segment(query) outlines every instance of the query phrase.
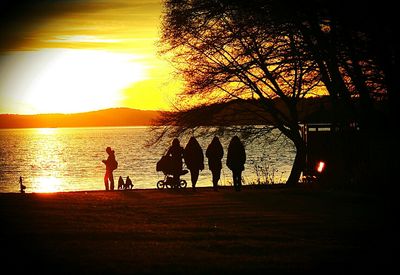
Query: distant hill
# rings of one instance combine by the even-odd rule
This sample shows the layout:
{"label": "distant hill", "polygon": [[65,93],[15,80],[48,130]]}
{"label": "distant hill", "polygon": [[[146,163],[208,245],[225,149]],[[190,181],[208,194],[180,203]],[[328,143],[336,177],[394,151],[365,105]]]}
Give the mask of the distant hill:
{"label": "distant hill", "polygon": [[42,128],[65,127],[85,127],[108,126],[147,126],[152,124],[152,121],[160,115],[160,111],[151,111],[126,108],[112,108],[101,110],[88,112],[69,114],[49,114],[27,115],[5,114],[0,114],[0,128]]}
{"label": "distant hill", "polygon": [[[149,111],[126,108],[114,108],[90,112],[71,114],[51,114],[29,115],[0,114],[0,128],[18,128],[63,127],[84,127],[107,126],[139,126],[162,125],[203,125],[207,126],[216,125],[238,125],[261,124],[272,124],[273,118],[261,107],[259,102],[252,100],[244,101],[234,100],[229,102],[209,105],[200,107],[181,114],[177,116],[169,116],[169,112],[163,113],[160,111]],[[330,99],[326,97],[314,98],[301,99],[298,103],[299,122],[330,122],[332,119],[332,109],[330,105]],[[283,114],[287,114],[287,110],[281,99],[276,99],[274,102],[275,107],[281,110]],[[378,110],[382,110],[382,106],[378,105]]]}

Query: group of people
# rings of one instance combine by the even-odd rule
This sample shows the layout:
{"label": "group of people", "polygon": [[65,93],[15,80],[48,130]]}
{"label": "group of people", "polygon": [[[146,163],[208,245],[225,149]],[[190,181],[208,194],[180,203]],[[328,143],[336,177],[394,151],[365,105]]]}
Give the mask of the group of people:
{"label": "group of people", "polygon": [[[204,168],[204,155],[201,147],[195,137],[191,137],[184,149],[177,138],[174,139],[171,146],[165,154],[170,157],[174,169],[172,174],[174,181],[178,182],[182,171],[183,161],[190,172],[191,178],[192,188],[195,188],[198,180],[199,174]],[[246,158],[245,148],[238,136],[234,136],[229,143],[227,157],[227,166],[232,172],[235,190],[240,191],[242,184],[241,180]],[[208,159],[209,168],[212,174],[213,190],[217,190],[222,168],[222,160],[224,153],[222,145],[218,137],[215,136],[206,149],[206,156]]]}
{"label": "group of people", "polygon": [[118,189],[121,190],[131,189],[133,188],[133,184],[132,181],[129,176],[127,176],[126,181],[125,183],[122,177],[123,176],[120,176],[118,182]]}
{"label": "group of people", "polygon": [[[183,169],[183,160],[190,172],[192,188],[195,188],[198,180],[199,174],[204,168],[204,157],[203,150],[195,137],[191,137],[184,149],[180,144],[180,142],[178,138],[173,139],[172,144],[169,148],[166,154],[170,159],[171,172],[174,181],[179,182]],[[234,186],[236,191],[241,191],[242,181],[241,183],[242,173],[246,159],[246,155],[244,146],[238,136],[234,136],[231,140],[228,147],[226,165],[232,172]],[[222,168],[222,160],[224,153],[222,145],[218,137],[215,136],[207,147],[205,155],[208,159],[209,168],[212,173],[213,190],[217,190]],[[102,161],[106,166],[106,171],[104,177],[105,190],[114,190],[114,185],[113,172],[118,166],[115,156],[115,151],[108,147],[107,146],[106,151],[108,155],[107,159]]]}

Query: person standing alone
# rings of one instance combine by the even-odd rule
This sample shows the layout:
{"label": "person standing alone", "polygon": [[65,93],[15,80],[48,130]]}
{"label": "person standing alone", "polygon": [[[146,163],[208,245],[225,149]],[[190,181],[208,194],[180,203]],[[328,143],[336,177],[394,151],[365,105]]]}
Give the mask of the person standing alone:
{"label": "person standing alone", "polygon": [[242,186],[242,172],[244,169],[244,165],[246,160],[246,156],[245,149],[243,145],[238,136],[234,136],[231,140],[229,145],[228,147],[227,160],[227,164],[228,168],[232,171],[233,176],[233,180],[234,186],[236,191],[240,191]]}
{"label": "person standing alone", "polygon": [[106,150],[108,157],[106,160],[102,160],[102,161],[106,166],[106,171],[104,177],[105,190],[114,190],[114,184],[113,171],[118,168],[118,163],[116,160],[115,155],[115,151],[110,148],[112,147],[107,147]]}

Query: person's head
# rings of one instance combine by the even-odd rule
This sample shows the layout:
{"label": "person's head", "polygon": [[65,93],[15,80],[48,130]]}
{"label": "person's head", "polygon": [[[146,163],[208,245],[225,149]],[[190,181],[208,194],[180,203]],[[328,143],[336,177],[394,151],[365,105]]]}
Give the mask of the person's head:
{"label": "person's head", "polygon": [[107,147],[106,150],[107,153],[110,154],[111,154],[112,150],[111,147]]}
{"label": "person's head", "polygon": [[230,147],[231,145],[234,146],[242,146],[242,142],[240,141],[239,137],[235,135],[231,140],[230,143]]}
{"label": "person's head", "polygon": [[192,144],[198,144],[197,140],[196,139],[193,135],[189,140],[188,145],[189,143]]}
{"label": "person's head", "polygon": [[172,142],[172,146],[180,146],[180,143],[178,138],[174,138]]}

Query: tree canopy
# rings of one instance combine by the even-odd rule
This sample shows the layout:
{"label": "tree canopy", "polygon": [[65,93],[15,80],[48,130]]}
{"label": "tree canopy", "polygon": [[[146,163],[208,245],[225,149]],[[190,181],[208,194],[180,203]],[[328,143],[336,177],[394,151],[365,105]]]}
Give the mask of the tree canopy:
{"label": "tree canopy", "polygon": [[[201,124],[201,120],[193,120],[206,105],[215,115],[219,110],[214,106],[234,99],[256,105],[261,112],[251,109],[262,118],[263,111],[269,114],[267,123],[277,128],[294,143],[297,153],[288,183],[297,182],[304,165],[305,159],[305,145],[299,130],[299,102],[303,97],[330,95],[336,122],[347,123],[355,119],[363,129],[369,129],[373,125],[374,101],[390,101],[389,116],[393,117],[398,112],[393,103],[398,102],[398,84],[393,77],[398,74],[398,52],[395,39],[393,10],[389,9],[393,4],[383,2],[377,3],[354,2],[351,8],[345,1],[334,1],[330,2],[319,0],[296,1],[260,0],[166,0],[164,10],[160,53],[171,54],[171,59],[178,73],[185,81],[185,88],[180,97],[179,112],[165,116],[165,122],[193,127]],[[278,107],[276,103],[277,97],[282,104]]]}

